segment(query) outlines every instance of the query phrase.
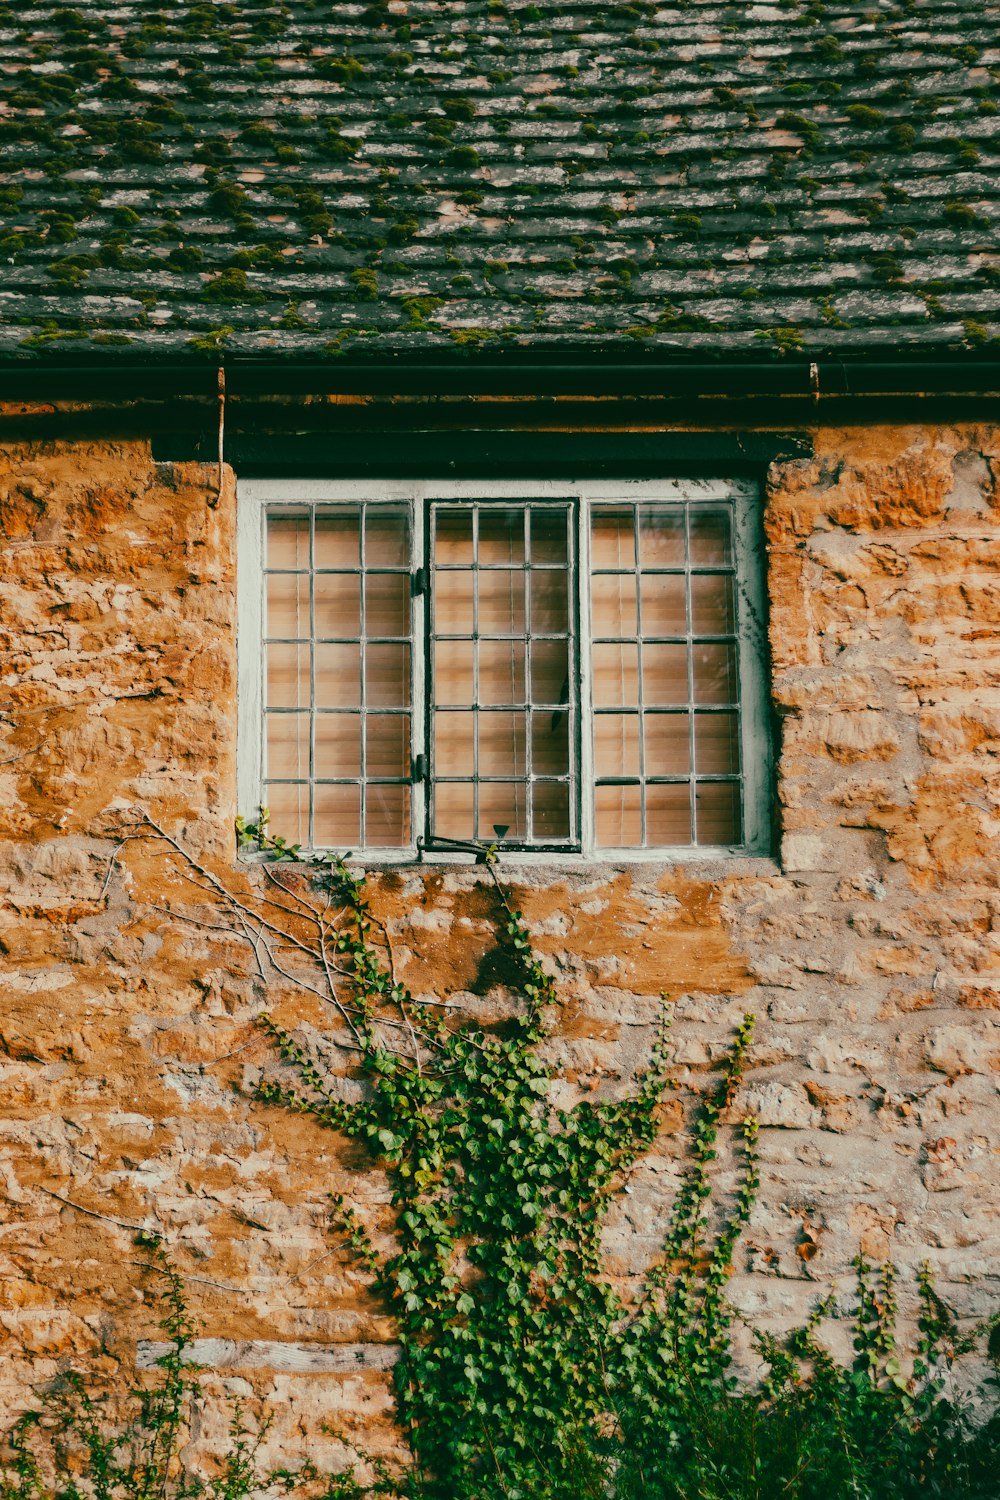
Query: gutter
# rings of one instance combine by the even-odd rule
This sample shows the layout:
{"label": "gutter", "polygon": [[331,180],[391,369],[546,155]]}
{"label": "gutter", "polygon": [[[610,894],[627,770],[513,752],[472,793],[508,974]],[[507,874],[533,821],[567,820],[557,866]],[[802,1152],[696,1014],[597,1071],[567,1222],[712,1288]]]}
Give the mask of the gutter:
{"label": "gutter", "polygon": [[[236,360],[223,362],[228,398],[359,396],[472,396],[634,396],[686,401],[738,399],[811,401],[1000,395],[1000,359],[971,353],[963,357],[924,361],[791,357],[765,362],[698,362],[652,357],[623,362],[617,349],[613,359],[604,354],[517,355],[510,358],[419,359],[396,355],[373,361],[331,360],[323,363]],[[214,362],[130,362],[119,355],[113,362],[53,364],[23,361],[0,364],[0,402],[217,399],[220,366]]]}

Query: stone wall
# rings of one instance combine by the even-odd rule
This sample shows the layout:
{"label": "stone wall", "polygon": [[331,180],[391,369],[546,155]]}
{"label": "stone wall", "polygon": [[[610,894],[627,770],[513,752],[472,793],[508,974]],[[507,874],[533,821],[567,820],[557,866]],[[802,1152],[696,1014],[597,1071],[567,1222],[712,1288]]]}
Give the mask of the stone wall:
{"label": "stone wall", "polygon": [[[323,1425],[389,1443],[391,1325],[326,1231],[329,1193],[344,1191],[378,1219],[385,1187],[338,1138],[249,1097],[271,1055],[252,1022],[265,1000],[246,944],[206,929],[205,900],[157,843],[117,844],[130,808],[143,806],[208,868],[250,891],[258,875],[235,863],[234,840],[234,493],[207,468],[155,465],[142,441],[0,447],[0,1183],[0,1410],[16,1412],[37,1383],[86,1350],[109,1372],[152,1358],[148,1282],[128,1226],[158,1226],[187,1274],[192,1306],[205,1325],[201,1354],[220,1388],[264,1396],[276,1410],[270,1450],[334,1460],[339,1446]],[[928,1257],[944,1293],[970,1316],[1000,1304],[998,1085],[1000,1081],[1000,780],[1000,431],[909,427],[815,431],[815,458],[773,466],[766,497],[774,699],[779,727],[780,861],[507,872],[567,998],[559,1046],[567,1091],[615,1089],[646,1056],[662,988],[676,996],[676,1067],[691,1080],[708,1069],[746,1009],[758,1014],[758,1040],[742,1101],[761,1118],[762,1197],[742,1249],[732,1294],[758,1321],[796,1322],[858,1250],[911,1267]],[[401,974],[416,994],[447,991],[475,1011],[501,1004],[490,962],[493,900],[473,867],[389,871],[374,880]],[[679,1102],[612,1221],[607,1249],[617,1275],[633,1276],[655,1253],[682,1157]],[[320,1010],[280,992],[268,1000],[286,1022],[321,1030]]]}

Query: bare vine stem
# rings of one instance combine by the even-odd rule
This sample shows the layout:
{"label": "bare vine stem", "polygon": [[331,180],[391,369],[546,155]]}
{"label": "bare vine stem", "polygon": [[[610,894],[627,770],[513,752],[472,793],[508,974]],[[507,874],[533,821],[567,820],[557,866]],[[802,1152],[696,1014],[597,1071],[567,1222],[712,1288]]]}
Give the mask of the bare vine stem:
{"label": "bare vine stem", "polygon": [[[232,937],[247,944],[257,977],[265,983],[273,976],[333,1007],[351,1037],[329,1037],[333,1047],[361,1056],[372,1046],[371,1025],[407,1035],[407,1051],[418,1074],[422,1069],[422,1051],[441,1049],[436,1039],[415,1025],[408,1006],[409,995],[396,981],[392,940],[386,924],[365,909],[363,917],[378,934],[377,947],[383,950],[387,980],[386,999],[398,1010],[398,1018],[380,1012],[376,1017],[341,994],[341,985],[356,979],[352,964],[337,961],[333,954],[342,950],[343,924],[362,916],[348,905],[335,901],[332,885],[328,883],[321,899],[314,902],[284,880],[265,861],[258,865],[272,894],[259,894],[252,904],[243,899],[143,808],[136,808],[134,825],[119,834],[104,876],[99,899],[106,899],[123,852],[130,843],[148,840],[162,844],[164,853],[178,859],[181,878],[223,911],[220,920],[153,900],[147,903],[152,910],[218,937]],[[447,1010],[461,1008],[429,1000]],[[303,934],[300,923],[313,935]]]}
{"label": "bare vine stem", "polygon": [[133,1233],[142,1232],[145,1226],[133,1222],[125,1221],[87,1207],[66,1197],[58,1192],[43,1186],[40,1191],[68,1207],[87,1216],[91,1217],[127,1230]]}
{"label": "bare vine stem", "polygon": [[[242,930],[207,922],[184,913],[169,913],[207,929],[245,938],[254,954],[261,977],[267,978],[260,959],[262,947],[274,972],[291,983],[305,989],[333,1006],[351,1033],[358,1050],[364,1051],[364,1040],[351,1008],[338,994],[328,956],[321,921],[313,908],[303,902],[313,920],[319,924],[320,942],[315,948],[242,901],[211,871],[145,810],[139,809],[137,826],[122,837],[112,855],[104,890],[108,889],[115,864],[127,844],[151,837],[160,840],[182,863],[181,875],[196,888],[218,900],[236,919]],[[326,988],[321,990],[302,976],[291,973],[279,960],[272,942],[297,952],[323,971]],[[305,920],[305,913],[270,902],[292,919]],[[288,894],[300,899],[280,882],[275,882]]]}

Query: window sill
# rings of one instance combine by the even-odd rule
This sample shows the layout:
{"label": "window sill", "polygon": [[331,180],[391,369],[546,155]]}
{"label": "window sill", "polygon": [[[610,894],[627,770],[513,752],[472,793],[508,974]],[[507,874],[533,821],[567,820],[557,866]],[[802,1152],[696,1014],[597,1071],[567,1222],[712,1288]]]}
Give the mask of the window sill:
{"label": "window sill", "polygon": [[[550,871],[554,877],[564,873],[612,872],[637,867],[646,870],[653,868],[682,870],[686,878],[707,880],[732,879],[766,879],[781,876],[781,867],[772,856],[724,848],[602,851],[596,854],[569,853],[561,854],[555,851],[512,851],[507,855],[501,850],[495,867],[502,878],[522,870],[534,872]],[[482,862],[470,851],[403,851],[349,856],[348,867],[371,874],[389,870],[414,872],[459,868],[482,868]],[[241,862],[251,864],[263,862],[259,853],[247,852],[239,855]],[[310,867],[306,861],[285,861],[285,868],[307,871]]]}

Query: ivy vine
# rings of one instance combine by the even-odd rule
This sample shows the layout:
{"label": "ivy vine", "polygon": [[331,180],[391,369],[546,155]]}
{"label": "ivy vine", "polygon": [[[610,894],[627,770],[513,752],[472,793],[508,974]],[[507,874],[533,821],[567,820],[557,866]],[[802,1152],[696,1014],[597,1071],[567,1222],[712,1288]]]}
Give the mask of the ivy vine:
{"label": "ivy vine", "polygon": [[[627,1305],[605,1272],[601,1232],[630,1171],[658,1134],[661,1103],[670,1087],[667,1008],[664,1002],[650,1061],[629,1097],[560,1107],[553,1100],[554,1067],[545,1048],[562,1009],[554,981],[534,953],[526,924],[497,877],[495,848],[481,856],[496,892],[499,938],[521,1007],[495,1030],[465,1019],[454,1025],[447,1011],[417,1000],[396,980],[361,877],[334,855],[310,859],[310,882],[341,918],[330,936],[330,961],[349,976],[351,993],[345,1012],[366,1093],[360,1102],[345,1102],[334,1078],[292,1032],[267,1015],[260,1019],[294,1078],[260,1085],[261,1100],[302,1113],[365,1144],[390,1181],[395,1242],[389,1254],[377,1250],[367,1225],[341,1196],[332,1216],[395,1317],[402,1352],[395,1373],[398,1410],[428,1500],[475,1500],[491,1480],[512,1497],[578,1474],[584,1434],[612,1426],[621,1394],[642,1388],[653,1407],[669,1393],[677,1371],[726,1382],[730,1312],[723,1294],[739,1232],[750,1213],[757,1188],[755,1121],[742,1122],[743,1170],[728,1216],[713,1235],[707,1208],[720,1128],[737,1095],[753,1030],[752,1015],[740,1026],[717,1080],[702,1096],[693,1129],[691,1159],[670,1218],[662,1255],[637,1302]],[[271,859],[302,857],[269,834],[265,823],[243,831]]]}

